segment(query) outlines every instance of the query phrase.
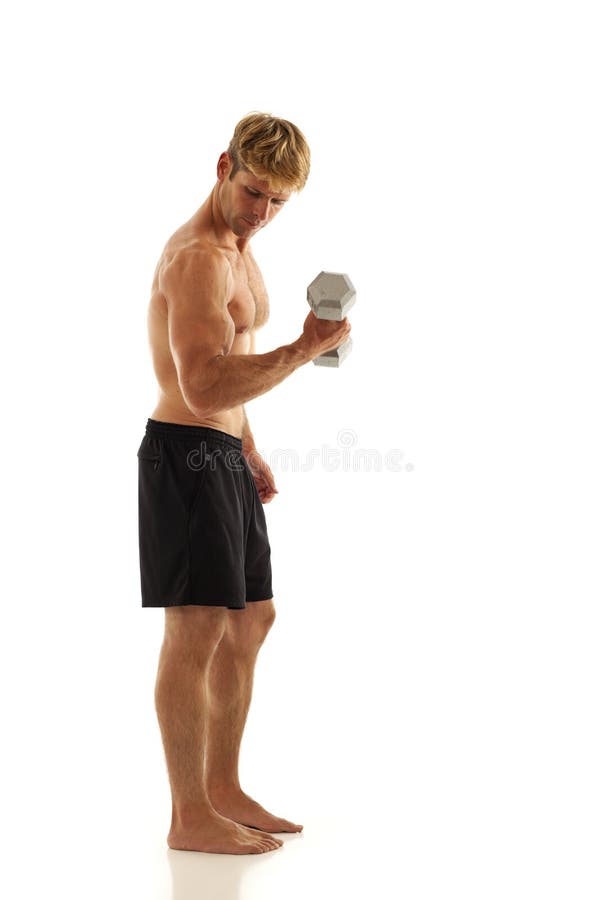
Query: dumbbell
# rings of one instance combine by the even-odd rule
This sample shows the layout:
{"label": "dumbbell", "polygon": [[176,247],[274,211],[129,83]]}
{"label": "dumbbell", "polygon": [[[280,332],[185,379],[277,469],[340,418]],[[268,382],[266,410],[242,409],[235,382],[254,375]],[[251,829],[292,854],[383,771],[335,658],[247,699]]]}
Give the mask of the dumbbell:
{"label": "dumbbell", "polygon": [[[315,316],[319,319],[340,321],[345,318],[348,311],[354,305],[356,298],[356,291],[350,279],[346,274],[322,271],[309,285],[307,291],[307,300]],[[313,361],[315,365],[334,367],[338,367],[350,352],[353,343],[350,337],[345,342],[336,348],[317,357]]]}

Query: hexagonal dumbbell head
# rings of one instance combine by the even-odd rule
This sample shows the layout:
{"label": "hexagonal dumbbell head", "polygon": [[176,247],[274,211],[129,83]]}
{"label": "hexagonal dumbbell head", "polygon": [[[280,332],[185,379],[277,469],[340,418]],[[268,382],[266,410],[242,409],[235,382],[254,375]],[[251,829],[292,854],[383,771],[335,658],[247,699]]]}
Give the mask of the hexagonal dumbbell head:
{"label": "hexagonal dumbbell head", "polygon": [[[346,318],[347,311],[352,308],[356,300],[356,292],[352,283],[348,277],[341,272],[322,272],[309,284],[306,296],[311,308],[317,319],[332,319],[339,323]],[[346,358],[352,349],[352,341],[350,337],[334,350],[330,350],[313,360],[314,366],[328,366],[337,368]]]}
{"label": "hexagonal dumbbell head", "polygon": [[355,304],[356,292],[349,277],[345,274],[322,271],[307,288],[307,300],[317,318],[340,321],[346,316],[350,308]]}

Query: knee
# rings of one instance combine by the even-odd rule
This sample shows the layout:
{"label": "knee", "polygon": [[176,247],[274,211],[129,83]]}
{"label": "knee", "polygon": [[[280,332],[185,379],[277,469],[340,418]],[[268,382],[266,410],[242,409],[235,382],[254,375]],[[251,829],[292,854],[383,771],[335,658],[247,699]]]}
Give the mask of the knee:
{"label": "knee", "polygon": [[261,644],[266,637],[274,623],[276,616],[276,612],[272,601],[262,601],[256,604],[259,608],[256,618],[256,635]]}
{"label": "knee", "polygon": [[256,652],[265,640],[275,620],[276,614],[272,601],[260,601],[248,605],[244,611],[237,613],[230,623],[232,627],[227,629],[226,636],[230,643],[242,651]]}

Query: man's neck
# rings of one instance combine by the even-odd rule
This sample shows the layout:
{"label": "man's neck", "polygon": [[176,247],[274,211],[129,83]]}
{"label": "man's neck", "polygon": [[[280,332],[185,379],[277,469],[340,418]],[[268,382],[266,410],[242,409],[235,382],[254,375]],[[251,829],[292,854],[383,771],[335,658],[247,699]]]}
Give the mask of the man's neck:
{"label": "man's neck", "polygon": [[236,236],[226,223],[222,213],[218,192],[219,183],[217,183],[205,201],[192,217],[189,223],[193,230],[203,235],[212,232],[215,242],[221,246],[228,247],[240,253],[244,253],[249,247],[250,239]]}

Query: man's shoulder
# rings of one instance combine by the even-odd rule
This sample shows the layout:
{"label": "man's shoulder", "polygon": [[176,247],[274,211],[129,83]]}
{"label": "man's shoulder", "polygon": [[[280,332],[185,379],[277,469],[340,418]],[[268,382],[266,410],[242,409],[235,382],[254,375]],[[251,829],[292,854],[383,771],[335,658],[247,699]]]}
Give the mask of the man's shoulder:
{"label": "man's shoulder", "polygon": [[226,254],[222,249],[201,237],[191,237],[183,238],[174,236],[166,245],[160,268],[160,278],[161,286],[168,292],[169,287],[185,282],[193,284],[198,280],[228,279],[231,270],[230,263]]}
{"label": "man's shoulder", "polygon": [[205,238],[196,236],[184,237],[178,237],[176,233],[167,244],[163,255],[164,269],[185,270],[221,268],[229,266],[228,256],[225,251]]}

